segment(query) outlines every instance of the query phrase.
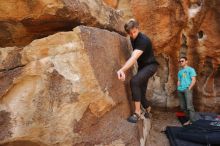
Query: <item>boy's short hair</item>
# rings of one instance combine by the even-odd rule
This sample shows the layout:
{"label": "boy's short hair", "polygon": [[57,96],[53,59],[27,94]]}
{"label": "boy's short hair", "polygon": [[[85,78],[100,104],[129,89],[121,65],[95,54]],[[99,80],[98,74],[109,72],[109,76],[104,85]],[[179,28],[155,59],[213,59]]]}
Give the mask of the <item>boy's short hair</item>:
{"label": "boy's short hair", "polygon": [[136,28],[137,28],[139,27],[139,23],[134,19],[130,19],[124,26],[125,31],[128,33],[129,33],[131,29]]}
{"label": "boy's short hair", "polygon": [[184,59],[186,62],[188,60],[186,56],[182,56],[181,58],[180,56],[180,59]]}

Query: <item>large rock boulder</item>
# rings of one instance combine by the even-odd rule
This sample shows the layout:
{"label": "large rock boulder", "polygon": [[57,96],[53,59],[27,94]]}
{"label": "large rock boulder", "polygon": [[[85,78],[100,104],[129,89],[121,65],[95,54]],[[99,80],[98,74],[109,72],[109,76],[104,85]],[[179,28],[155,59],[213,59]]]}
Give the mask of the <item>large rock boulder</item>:
{"label": "large rock boulder", "polygon": [[197,71],[198,75],[197,89],[195,93],[195,103],[198,110],[203,111],[210,111],[220,112],[220,91],[219,93],[220,87],[220,38],[219,40],[220,32],[219,30],[220,26],[220,1],[216,0],[210,1],[207,0],[203,1],[190,1],[188,12],[188,21],[187,26],[183,31],[186,36],[186,48],[185,52],[190,59],[191,65],[195,67]]}
{"label": "large rock boulder", "polygon": [[[150,120],[142,120],[140,124],[134,125],[130,124],[126,120],[130,113],[129,95],[127,82],[123,83],[117,79],[116,72],[126,60],[129,56],[129,44],[126,38],[116,33],[90,27],[80,26],[69,32],[62,32],[34,41],[25,47],[21,48],[15,47],[0,48],[0,56],[1,60],[0,85],[0,144],[4,146],[14,145],[59,146],[64,146],[112,145],[126,145],[135,146],[146,143],[146,136],[150,126]],[[131,78],[131,73],[128,72],[127,77]]]}
{"label": "large rock boulder", "polygon": [[71,31],[75,27],[81,24],[83,25],[92,26],[103,28],[123,34],[124,31],[123,28],[124,23],[119,13],[111,8],[104,5],[102,1],[97,0],[93,1],[89,0],[46,0],[24,1],[9,0],[7,1],[1,1],[0,6],[0,47],[13,46],[24,46],[31,42],[32,40],[42,38],[60,31]]}

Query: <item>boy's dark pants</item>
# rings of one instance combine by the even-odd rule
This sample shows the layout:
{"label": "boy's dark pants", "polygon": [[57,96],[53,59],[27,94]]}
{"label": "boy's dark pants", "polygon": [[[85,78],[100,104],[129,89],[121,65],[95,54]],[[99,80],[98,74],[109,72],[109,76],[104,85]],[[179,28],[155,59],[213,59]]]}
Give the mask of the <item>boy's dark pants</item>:
{"label": "boy's dark pants", "polygon": [[149,78],[154,75],[158,67],[158,64],[151,64],[144,67],[139,67],[138,70],[137,74],[134,76],[133,77],[130,82],[132,94],[132,97],[133,101],[141,102],[141,105],[145,108],[147,108],[149,105],[145,96],[148,82]]}

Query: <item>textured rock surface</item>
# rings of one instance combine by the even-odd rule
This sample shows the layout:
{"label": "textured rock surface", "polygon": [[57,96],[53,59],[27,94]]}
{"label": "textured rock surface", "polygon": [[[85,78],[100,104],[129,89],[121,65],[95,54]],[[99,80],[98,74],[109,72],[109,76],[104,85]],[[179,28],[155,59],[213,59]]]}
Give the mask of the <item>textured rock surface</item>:
{"label": "textured rock surface", "polygon": [[[134,125],[130,124],[126,120],[130,113],[130,105],[127,98],[129,94],[126,90],[128,85],[127,83],[124,84],[117,79],[116,72],[119,67],[125,62],[129,55],[127,39],[115,33],[95,28],[80,26],[71,31],[58,33],[48,37],[34,41],[26,47],[22,48],[13,47],[9,48],[1,48],[1,62],[8,62],[8,64],[1,63],[0,82],[1,87],[0,90],[0,117],[1,115],[0,138],[1,143],[5,146],[10,145],[43,145],[70,146],[74,145],[78,146],[97,145],[139,145],[140,142],[145,143],[146,139],[144,136],[149,129],[146,124],[149,126],[149,120],[145,121],[140,121],[140,124]],[[17,60],[15,64],[11,60]],[[9,54],[12,50],[14,54]]]}
{"label": "textured rock surface", "polygon": [[186,54],[190,57],[191,63],[197,70],[198,74],[198,80],[197,87],[198,91],[196,91],[195,102],[197,108],[202,111],[213,111],[220,112],[220,52],[220,37],[219,39],[220,33],[220,1],[216,0],[210,1],[206,0],[204,1],[199,1],[191,2],[189,6],[188,15],[188,21],[187,26],[184,30],[187,39],[186,48]]}
{"label": "textured rock surface", "polygon": [[167,126],[181,126],[181,124],[177,120],[175,116],[174,112],[168,111],[157,110],[153,110],[153,116],[151,121],[152,125],[151,127],[150,133],[147,140],[146,146],[170,146],[169,140],[168,140],[166,135],[163,131],[165,130]]}
{"label": "textured rock surface", "polygon": [[120,0],[103,0],[106,4],[114,8],[117,8],[118,4],[118,1]]}
{"label": "textured rock surface", "polygon": [[11,46],[22,46],[26,45],[32,41],[32,40],[44,37],[60,31],[68,31],[72,30],[72,28],[81,24],[89,26],[95,26],[101,28],[103,28],[121,33],[123,33],[123,25],[124,23],[119,14],[114,10],[104,5],[102,1],[97,0],[93,1],[87,0],[46,0],[24,1],[9,0],[7,1],[1,1],[0,6],[0,47]]}
{"label": "textured rock surface", "polygon": [[118,11],[122,16],[124,20],[128,21],[129,19],[134,17],[132,12],[131,5],[131,0],[103,0],[107,5],[118,10]]}

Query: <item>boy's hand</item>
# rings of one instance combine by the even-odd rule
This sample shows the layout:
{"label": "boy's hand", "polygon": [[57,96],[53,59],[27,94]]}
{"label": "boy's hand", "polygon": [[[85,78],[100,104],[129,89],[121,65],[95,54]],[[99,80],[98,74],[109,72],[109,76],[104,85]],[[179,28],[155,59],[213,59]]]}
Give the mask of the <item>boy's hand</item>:
{"label": "boy's hand", "polygon": [[118,77],[119,80],[124,81],[125,81],[126,76],[125,75],[124,71],[123,70],[119,70],[117,73]]}

